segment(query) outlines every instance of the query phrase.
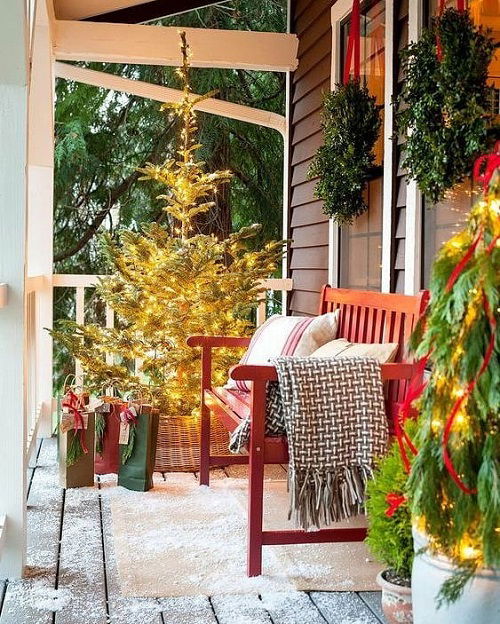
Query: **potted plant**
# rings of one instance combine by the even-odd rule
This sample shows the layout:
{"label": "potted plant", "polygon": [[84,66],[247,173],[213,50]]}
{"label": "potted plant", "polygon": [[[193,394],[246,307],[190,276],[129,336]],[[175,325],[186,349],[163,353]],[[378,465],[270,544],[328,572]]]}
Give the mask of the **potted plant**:
{"label": "potted plant", "polygon": [[413,621],[412,614],[411,579],[412,562],[414,557],[410,511],[404,494],[407,478],[397,443],[394,443],[388,455],[381,459],[375,471],[373,479],[368,482],[366,507],[369,527],[366,542],[371,551],[386,567],[376,578],[382,589],[382,608],[388,624],[409,624]]}
{"label": "potted plant", "polygon": [[499,413],[500,391],[500,143],[495,153],[481,158],[476,165],[475,174],[483,183],[484,195],[475,204],[463,229],[442,246],[433,268],[430,305],[412,340],[416,355],[427,360],[432,368],[430,379],[416,406],[419,412],[417,434],[414,439],[417,451],[408,481],[408,492],[414,525],[416,555],[412,573],[414,624],[440,624],[491,623],[500,621],[500,434]]}

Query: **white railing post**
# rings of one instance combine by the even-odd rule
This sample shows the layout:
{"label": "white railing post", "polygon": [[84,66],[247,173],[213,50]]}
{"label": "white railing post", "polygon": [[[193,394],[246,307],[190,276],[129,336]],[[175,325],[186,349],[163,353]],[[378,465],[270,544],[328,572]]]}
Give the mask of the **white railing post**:
{"label": "white railing post", "polygon": [[[85,302],[85,286],[76,286],[76,322],[81,325],[85,325],[85,310],[84,306]],[[84,378],[83,377],[83,371],[80,360],[76,359],[75,362],[75,371],[76,381],[77,385],[83,385]]]}

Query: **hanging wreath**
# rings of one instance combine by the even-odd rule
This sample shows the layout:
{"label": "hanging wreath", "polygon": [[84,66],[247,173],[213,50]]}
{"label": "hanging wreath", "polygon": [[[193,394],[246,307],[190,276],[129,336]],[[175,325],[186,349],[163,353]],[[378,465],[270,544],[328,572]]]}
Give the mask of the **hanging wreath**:
{"label": "hanging wreath", "polygon": [[318,150],[309,169],[309,177],[319,177],[314,194],[318,198],[324,201],[323,211],[341,225],[350,223],[368,209],[363,196],[375,159],[373,151],[380,130],[381,122],[379,111],[376,101],[358,79],[352,79],[343,84],[337,84],[332,92],[325,95],[323,104],[322,125],[324,143]]}
{"label": "hanging wreath", "polygon": [[399,130],[405,137],[405,159],[403,164],[410,178],[414,179],[423,193],[434,203],[442,200],[446,191],[462,181],[471,173],[474,159],[488,148],[490,133],[494,141],[495,134],[488,112],[488,68],[494,52],[494,42],[482,28],[474,25],[467,11],[450,8],[433,20],[431,28],[424,29],[420,40],[411,44],[401,53],[406,76],[402,92],[397,102],[398,109],[397,118]]}

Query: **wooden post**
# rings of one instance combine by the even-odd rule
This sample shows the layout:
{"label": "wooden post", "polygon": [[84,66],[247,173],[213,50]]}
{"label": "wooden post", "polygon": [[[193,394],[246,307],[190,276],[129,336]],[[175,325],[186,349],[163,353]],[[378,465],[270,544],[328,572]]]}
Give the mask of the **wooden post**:
{"label": "wooden post", "polygon": [[263,501],[264,471],[264,446],[266,403],[266,381],[254,380],[252,386],[252,412],[249,451],[249,474],[248,527],[247,576],[260,576],[262,569],[262,553]]}
{"label": "wooden post", "polygon": [[38,428],[38,435],[50,437],[52,426],[52,339],[46,328],[52,328],[53,312],[53,289],[52,285],[53,261],[53,187],[54,165],[54,83],[53,60],[49,19],[45,2],[39,1],[36,5],[35,23],[33,32],[32,55],[32,66],[29,95],[28,173],[27,276],[43,276],[42,284],[35,291],[36,302],[35,337],[36,379],[32,380],[35,411],[41,408],[41,417]]}
{"label": "wooden post", "polygon": [[209,389],[211,385],[211,359],[212,355],[210,346],[203,345],[202,350],[202,360],[201,364],[202,368],[201,391],[201,411],[200,434],[200,466],[199,481],[200,485],[209,485],[210,457],[210,423],[211,415],[209,410],[204,401],[204,396],[205,390]]}
{"label": "wooden post", "polygon": [[27,36],[26,3],[18,0],[3,0],[0,24],[0,270],[0,281],[8,284],[9,294],[7,305],[0,310],[0,395],[2,399],[0,418],[0,515],[6,514],[4,537],[5,541],[0,561],[0,578],[21,577],[24,568],[26,535],[25,502],[26,486],[25,447],[26,440],[24,383],[25,379],[25,310],[26,184],[27,142],[28,47]]}

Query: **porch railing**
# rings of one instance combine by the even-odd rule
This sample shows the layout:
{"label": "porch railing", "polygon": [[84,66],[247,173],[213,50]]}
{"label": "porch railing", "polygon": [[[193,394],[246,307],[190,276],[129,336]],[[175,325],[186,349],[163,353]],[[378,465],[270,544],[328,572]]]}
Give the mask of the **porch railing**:
{"label": "porch railing", "polygon": [[50,283],[44,275],[27,277],[26,281],[25,318],[26,327],[25,358],[26,367],[25,404],[24,416],[25,420],[26,442],[25,455],[27,464],[31,456],[34,444],[36,439],[41,418],[45,411],[50,411],[50,403],[46,401],[47,395],[41,391],[39,370],[41,362],[40,352],[43,348],[47,348],[47,342],[43,343],[42,335],[46,331],[41,320],[40,309],[41,297]]}
{"label": "porch railing", "polygon": [[[52,283],[53,287],[62,287],[75,289],[75,319],[80,324],[85,325],[85,299],[86,289],[90,288],[94,288],[101,276],[97,275],[55,274],[52,278]],[[265,296],[258,302],[258,306],[256,312],[256,320],[257,326],[261,325],[266,319],[269,311],[273,309],[272,303],[275,293],[280,292],[282,295],[282,301],[286,302],[286,293],[292,290],[293,284],[292,279],[286,278],[271,278],[262,281],[265,289]],[[114,328],[114,312],[110,307],[106,305],[105,312],[105,326],[108,328]],[[81,379],[83,371],[79,361],[75,359],[75,375],[77,379]],[[112,363],[112,354],[106,356],[108,362]]]}

